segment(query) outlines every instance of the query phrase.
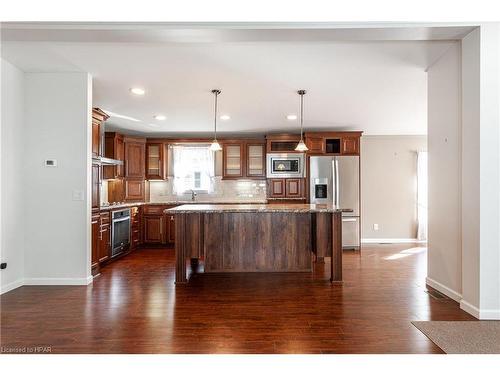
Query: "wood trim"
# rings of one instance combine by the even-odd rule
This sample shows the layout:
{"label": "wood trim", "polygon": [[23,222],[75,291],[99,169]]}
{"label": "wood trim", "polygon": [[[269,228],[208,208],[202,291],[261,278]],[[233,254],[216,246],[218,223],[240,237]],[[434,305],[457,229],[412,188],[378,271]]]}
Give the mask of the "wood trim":
{"label": "wood trim", "polygon": [[342,283],[342,212],[335,212],[332,214],[332,248],[331,271],[331,276],[330,281],[333,283]]}

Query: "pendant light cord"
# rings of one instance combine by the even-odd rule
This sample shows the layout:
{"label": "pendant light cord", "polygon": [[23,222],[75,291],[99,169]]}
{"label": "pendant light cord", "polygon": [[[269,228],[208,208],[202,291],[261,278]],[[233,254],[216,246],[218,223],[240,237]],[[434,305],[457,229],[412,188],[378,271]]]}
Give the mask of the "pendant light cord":
{"label": "pendant light cord", "polygon": [[303,101],[304,98],[303,98],[306,93],[306,90],[300,90],[297,92],[300,96],[300,138],[302,142],[303,140],[303,106],[304,108]]}

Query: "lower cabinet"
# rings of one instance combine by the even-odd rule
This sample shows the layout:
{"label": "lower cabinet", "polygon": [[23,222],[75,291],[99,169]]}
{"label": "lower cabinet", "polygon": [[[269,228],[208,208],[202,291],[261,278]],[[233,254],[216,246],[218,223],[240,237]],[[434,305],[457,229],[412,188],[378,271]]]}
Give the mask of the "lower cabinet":
{"label": "lower cabinet", "polygon": [[165,226],[164,215],[150,216],[144,215],[144,243],[149,244],[161,244],[165,242]]}
{"label": "lower cabinet", "polygon": [[175,215],[166,215],[167,233],[167,242],[171,244],[175,243]]}
{"label": "lower cabinet", "polygon": [[131,210],[131,249],[134,250],[138,248],[142,243],[142,218],[141,211],[140,207],[132,207]]}
{"label": "lower cabinet", "polygon": [[288,199],[305,199],[305,178],[283,178],[279,179],[268,179],[268,197],[272,199],[273,198]]}
{"label": "lower cabinet", "polygon": [[100,228],[100,213],[93,213],[91,217],[91,233],[92,237],[91,256],[91,272],[93,276],[99,273],[99,258],[100,232],[99,234]]}
{"label": "lower cabinet", "polygon": [[175,241],[175,215],[164,214],[164,210],[174,206],[160,205],[144,205],[143,224],[144,244],[158,245],[159,244],[173,244]]}
{"label": "lower cabinet", "polygon": [[98,260],[100,263],[106,261],[110,258],[111,248],[111,241],[110,218],[110,211],[101,212],[100,217],[99,242]]}

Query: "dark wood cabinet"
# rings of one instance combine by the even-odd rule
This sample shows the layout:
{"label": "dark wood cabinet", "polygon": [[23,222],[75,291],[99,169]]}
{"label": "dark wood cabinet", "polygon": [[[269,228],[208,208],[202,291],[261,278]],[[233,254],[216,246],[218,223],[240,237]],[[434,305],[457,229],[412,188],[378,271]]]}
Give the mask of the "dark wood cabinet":
{"label": "dark wood cabinet", "polygon": [[132,207],[131,210],[131,249],[134,250],[138,248],[142,243],[142,216],[140,207]]}
{"label": "dark wood cabinet", "polygon": [[124,188],[125,192],[124,197],[124,201],[143,201],[145,198],[145,181],[142,179],[130,179],[128,178],[124,180]]}
{"label": "dark wood cabinet", "polygon": [[358,137],[345,137],[343,138],[342,139],[342,147],[341,151],[342,155],[359,155],[360,153],[359,146],[360,142],[360,138]]}
{"label": "dark wood cabinet", "polygon": [[247,142],[245,150],[246,168],[246,177],[251,178],[266,178],[266,146],[264,142]]}
{"label": "dark wood cabinet", "polygon": [[145,139],[139,138],[135,138],[127,137],[124,139],[125,151],[125,177],[128,178],[145,179]]}
{"label": "dark wood cabinet", "polygon": [[144,242],[148,244],[161,244],[165,242],[164,231],[165,230],[164,225],[164,215],[147,216],[145,215],[143,220],[144,222]]}
{"label": "dark wood cabinet", "polygon": [[91,142],[91,157],[97,157],[101,156],[101,129],[103,122],[107,120],[109,117],[107,114],[98,108],[93,108],[92,113],[92,119]]}
{"label": "dark wood cabinet", "polygon": [[110,257],[111,247],[111,242],[110,219],[110,211],[100,212],[99,238],[98,259],[99,263],[107,261]]}
{"label": "dark wood cabinet", "polygon": [[264,141],[256,140],[224,140],[222,145],[223,159],[223,179],[240,179],[244,178],[253,179],[260,179],[265,178],[266,172],[266,150]]}
{"label": "dark wood cabinet", "polygon": [[286,196],[285,183],[285,179],[270,179],[268,180],[269,192],[269,197],[272,198],[285,198]]}
{"label": "dark wood cabinet", "polygon": [[99,273],[99,256],[100,234],[100,217],[99,213],[92,215],[91,220],[91,274],[94,276]]}
{"label": "dark wood cabinet", "polygon": [[358,131],[353,131],[349,132],[305,132],[305,141],[308,148],[307,155],[320,155],[324,154],[329,155],[360,155],[360,137],[362,136],[362,132]]}
{"label": "dark wood cabinet", "polygon": [[[105,132],[105,157],[118,160],[124,161],[125,157],[125,152],[124,137],[120,134],[113,132]],[[104,165],[103,168],[103,179],[110,179],[123,178],[125,174],[123,165]]]}
{"label": "dark wood cabinet", "polygon": [[175,215],[166,215],[166,223],[167,231],[166,241],[171,244],[175,243]]}
{"label": "dark wood cabinet", "polygon": [[161,143],[146,143],[146,179],[151,180],[162,180],[166,179],[167,171],[167,153],[165,149],[165,144]]}
{"label": "dark wood cabinet", "polygon": [[295,149],[297,145],[300,140],[300,135],[294,134],[270,134],[266,136],[266,145],[267,153],[299,153],[302,151],[296,151]]}
{"label": "dark wood cabinet", "polygon": [[222,146],[223,158],[223,179],[236,179],[244,177],[244,142],[234,141],[225,141]]}
{"label": "dark wood cabinet", "polygon": [[304,179],[302,178],[295,179],[289,178],[290,179],[285,179],[285,185],[286,197],[289,198],[303,198],[304,196]]}
{"label": "dark wood cabinet", "polygon": [[268,199],[274,199],[278,198],[281,199],[305,199],[305,178],[282,178],[280,179],[268,179]]}
{"label": "dark wood cabinet", "polygon": [[325,153],[325,139],[320,137],[307,137],[305,143],[306,141],[306,146],[309,148],[308,153],[316,153],[321,154]]}

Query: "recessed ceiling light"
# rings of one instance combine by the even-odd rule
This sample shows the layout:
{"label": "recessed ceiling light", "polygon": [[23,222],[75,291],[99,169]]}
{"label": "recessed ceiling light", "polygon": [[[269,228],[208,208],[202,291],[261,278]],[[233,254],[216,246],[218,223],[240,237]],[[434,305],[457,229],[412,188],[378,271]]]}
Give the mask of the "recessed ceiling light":
{"label": "recessed ceiling light", "polygon": [[155,115],[154,118],[155,120],[162,121],[166,119],[166,116],[164,115]]}
{"label": "recessed ceiling light", "polygon": [[221,115],[220,118],[222,120],[229,120],[230,118],[230,116],[228,115]]}
{"label": "recessed ceiling light", "polygon": [[134,88],[130,88],[130,92],[135,95],[143,96],[145,94],[145,90],[141,88],[137,87],[132,87]]}
{"label": "recessed ceiling light", "polygon": [[286,116],[287,120],[295,120],[297,119],[297,115],[293,114],[290,114]]}

